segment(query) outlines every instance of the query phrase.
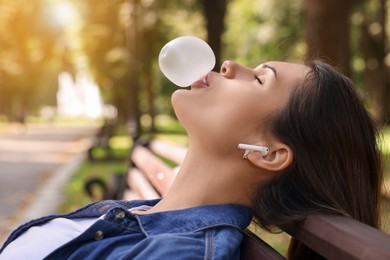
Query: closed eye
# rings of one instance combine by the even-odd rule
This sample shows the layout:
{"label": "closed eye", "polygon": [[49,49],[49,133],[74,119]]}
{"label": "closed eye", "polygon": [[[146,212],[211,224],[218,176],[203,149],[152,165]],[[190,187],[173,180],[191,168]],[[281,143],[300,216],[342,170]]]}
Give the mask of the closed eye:
{"label": "closed eye", "polygon": [[254,76],[255,80],[257,80],[260,84],[264,84],[263,83],[259,76],[255,75]]}

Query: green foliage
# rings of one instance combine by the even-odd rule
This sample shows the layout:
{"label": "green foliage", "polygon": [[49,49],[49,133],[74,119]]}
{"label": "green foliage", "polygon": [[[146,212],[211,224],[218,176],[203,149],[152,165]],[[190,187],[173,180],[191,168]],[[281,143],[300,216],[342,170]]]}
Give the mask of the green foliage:
{"label": "green foliage", "polygon": [[44,0],[29,0],[27,5],[25,1],[17,0],[12,1],[0,0],[0,33],[1,37],[0,44],[0,112],[9,116],[14,116],[25,113],[27,109],[31,109],[36,107],[38,102],[33,100],[42,97],[36,93],[47,91],[51,93],[51,98],[47,103],[52,102],[55,97],[55,92],[49,91],[56,79],[59,59],[65,51],[64,47],[58,40],[61,30],[55,26],[48,19],[46,13],[47,9]]}
{"label": "green foliage", "polygon": [[381,135],[378,141],[379,143],[379,147],[381,150],[383,154],[388,155],[390,156],[390,128],[386,128],[382,130]]}
{"label": "green foliage", "polygon": [[254,1],[248,0],[237,0],[230,3],[228,11],[228,16],[226,20],[226,31],[224,35],[224,55],[225,59],[233,59],[250,66],[255,66],[264,61],[269,60],[283,60],[300,61],[304,52],[303,25],[302,0],[288,1],[272,1],[258,0]]}
{"label": "green foliage", "polygon": [[[65,70],[74,73],[83,68],[91,73],[100,87],[105,102],[116,105],[121,116],[126,119],[130,105],[135,99],[139,106],[140,114],[172,114],[170,96],[176,87],[163,76],[158,67],[157,60],[159,51],[164,44],[173,38],[182,35],[194,35],[206,39],[205,20],[202,10],[202,2],[198,0],[168,0],[164,1],[152,0],[68,0],[31,0],[27,2],[22,0],[0,0],[0,114],[15,114],[24,109],[36,109],[44,105],[55,105],[58,71]],[[225,23],[225,31],[223,35],[222,59],[232,59],[249,66],[254,66],[266,60],[279,60],[302,61],[306,50],[303,0],[281,1],[251,0],[229,0]],[[363,83],[362,73],[365,63],[359,51],[359,24],[365,19],[372,23],[372,28],[377,28],[376,17],[379,8],[378,1],[370,0],[361,3],[365,11],[356,4],[351,18],[352,32],[352,63],[354,71],[354,78]],[[58,22],[59,16],[64,15],[64,3],[72,4],[74,8],[73,20]]]}

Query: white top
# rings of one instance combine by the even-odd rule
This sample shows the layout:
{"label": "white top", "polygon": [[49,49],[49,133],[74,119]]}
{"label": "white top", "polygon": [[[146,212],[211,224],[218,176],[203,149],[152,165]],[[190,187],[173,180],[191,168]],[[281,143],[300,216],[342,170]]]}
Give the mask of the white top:
{"label": "white top", "polygon": [[[7,246],[0,255],[0,260],[11,260],[28,259],[32,260],[37,259],[42,259],[61,246],[79,236],[98,220],[104,218],[105,214],[98,218],[71,219],[61,218],[56,218],[40,226],[34,226],[30,228]],[[141,211],[145,211],[151,207],[147,206],[139,206],[128,210],[131,211],[136,210]]]}

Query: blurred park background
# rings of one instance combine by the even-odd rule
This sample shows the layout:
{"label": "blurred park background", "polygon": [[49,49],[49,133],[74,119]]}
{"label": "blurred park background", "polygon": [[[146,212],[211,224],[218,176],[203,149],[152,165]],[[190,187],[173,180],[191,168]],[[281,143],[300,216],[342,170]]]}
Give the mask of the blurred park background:
{"label": "blurred park background", "polygon": [[[204,39],[210,44],[217,58],[216,72],[223,60],[231,59],[252,67],[268,60],[284,60],[294,62],[308,62],[314,58],[322,58],[341,69],[356,82],[367,105],[383,134],[381,145],[385,158],[389,157],[390,132],[388,126],[390,115],[390,57],[389,48],[390,32],[389,5],[387,0],[301,0],[279,1],[254,0],[32,0],[0,0],[0,131],[5,132],[17,126],[18,135],[40,125],[58,126],[62,124],[92,126],[109,132],[106,147],[94,151],[92,156],[98,158],[116,158],[112,160],[85,160],[66,188],[66,197],[59,211],[68,211],[92,200],[84,193],[83,184],[88,178],[97,177],[107,179],[110,174],[116,172],[125,173],[127,165],[126,158],[134,137],[150,133],[157,134],[185,144],[185,132],[177,122],[170,104],[170,95],[177,88],[163,76],[158,67],[157,58],[161,47],[171,39],[184,35],[193,35]],[[385,183],[390,181],[389,167],[387,163]]]}
{"label": "blurred park background", "polygon": [[357,81],[370,109],[380,124],[388,122],[390,111],[390,95],[389,76],[390,56],[388,52],[389,29],[386,0],[305,1],[223,0],[210,1],[204,0],[81,0],[0,0],[0,112],[2,121],[19,121],[28,120],[29,116],[85,116],[90,118],[117,116],[118,123],[127,123],[133,134],[140,130],[153,130],[155,114],[172,114],[169,98],[175,88],[161,73],[157,65],[158,52],[164,44],[175,37],[183,35],[199,36],[209,42],[217,57],[216,71],[223,60],[233,59],[252,67],[267,60],[287,60],[295,62],[307,61],[315,57],[324,58],[337,66]]}

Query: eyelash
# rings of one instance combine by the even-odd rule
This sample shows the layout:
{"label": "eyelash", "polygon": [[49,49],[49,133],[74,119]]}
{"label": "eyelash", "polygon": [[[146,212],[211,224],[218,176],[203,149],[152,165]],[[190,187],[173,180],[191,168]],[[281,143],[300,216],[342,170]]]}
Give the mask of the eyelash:
{"label": "eyelash", "polygon": [[264,84],[263,83],[259,76],[255,75],[254,76],[255,80],[257,80],[260,84]]}

